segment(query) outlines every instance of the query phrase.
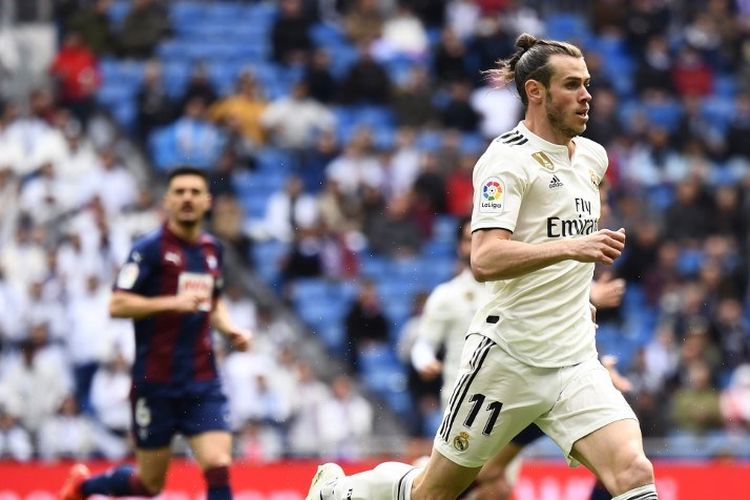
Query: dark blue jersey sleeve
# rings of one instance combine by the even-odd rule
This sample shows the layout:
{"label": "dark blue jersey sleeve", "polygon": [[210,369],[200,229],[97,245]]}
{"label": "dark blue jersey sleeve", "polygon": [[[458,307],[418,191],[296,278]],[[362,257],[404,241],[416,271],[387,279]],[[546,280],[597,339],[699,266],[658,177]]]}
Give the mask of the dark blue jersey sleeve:
{"label": "dark blue jersey sleeve", "polygon": [[150,281],[158,265],[159,259],[158,249],[154,248],[154,242],[149,239],[144,239],[136,242],[130,252],[126,261],[121,268],[119,272],[113,289],[134,293],[141,295],[147,295],[146,290],[146,286]]}

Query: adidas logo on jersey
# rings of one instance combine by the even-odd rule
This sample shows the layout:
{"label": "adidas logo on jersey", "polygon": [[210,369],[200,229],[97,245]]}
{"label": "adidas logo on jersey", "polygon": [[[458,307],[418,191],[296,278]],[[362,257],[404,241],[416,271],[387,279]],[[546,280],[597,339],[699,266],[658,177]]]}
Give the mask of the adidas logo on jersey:
{"label": "adidas logo on jersey", "polygon": [[551,189],[558,188],[563,186],[563,184],[560,180],[556,175],[553,175],[553,176],[549,184],[549,188]]}

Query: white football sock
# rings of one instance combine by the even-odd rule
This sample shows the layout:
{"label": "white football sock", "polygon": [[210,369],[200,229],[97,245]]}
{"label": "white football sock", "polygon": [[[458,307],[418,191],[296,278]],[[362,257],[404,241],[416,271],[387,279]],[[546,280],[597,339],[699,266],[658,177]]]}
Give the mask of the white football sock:
{"label": "white football sock", "polygon": [[657,492],[654,484],[649,484],[632,489],[624,493],[613,498],[612,500],[658,500]]}
{"label": "white football sock", "polygon": [[327,497],[336,500],[410,500],[412,483],[415,476],[420,469],[408,464],[396,462],[385,462],[370,470],[342,478],[332,485],[331,496]]}

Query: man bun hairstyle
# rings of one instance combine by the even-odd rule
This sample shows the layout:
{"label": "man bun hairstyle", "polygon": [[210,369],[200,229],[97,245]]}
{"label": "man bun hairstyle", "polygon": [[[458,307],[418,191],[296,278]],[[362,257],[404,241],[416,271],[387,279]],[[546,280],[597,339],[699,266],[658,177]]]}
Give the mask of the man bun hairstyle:
{"label": "man bun hairstyle", "polygon": [[510,58],[497,60],[497,67],[486,71],[490,84],[495,87],[502,87],[513,81],[525,109],[529,103],[525,90],[525,84],[530,78],[539,81],[548,89],[552,73],[552,69],[549,64],[549,58],[553,55],[561,55],[582,58],[583,54],[579,48],[569,43],[560,41],[540,39],[527,33],[522,33],[516,40],[515,44],[516,50]]}

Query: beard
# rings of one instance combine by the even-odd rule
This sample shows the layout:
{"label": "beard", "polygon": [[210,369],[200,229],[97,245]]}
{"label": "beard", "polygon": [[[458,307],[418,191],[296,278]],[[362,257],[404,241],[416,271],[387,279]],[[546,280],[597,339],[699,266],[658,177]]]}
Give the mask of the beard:
{"label": "beard", "polygon": [[553,129],[564,135],[565,137],[572,138],[579,135],[587,128],[585,123],[578,129],[566,124],[563,111],[553,103],[552,95],[547,91],[547,98],[545,104],[545,109],[547,118]]}

